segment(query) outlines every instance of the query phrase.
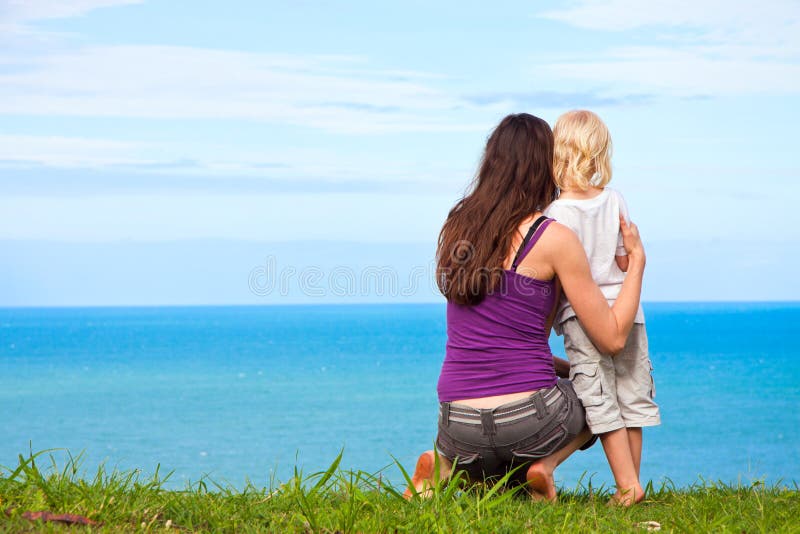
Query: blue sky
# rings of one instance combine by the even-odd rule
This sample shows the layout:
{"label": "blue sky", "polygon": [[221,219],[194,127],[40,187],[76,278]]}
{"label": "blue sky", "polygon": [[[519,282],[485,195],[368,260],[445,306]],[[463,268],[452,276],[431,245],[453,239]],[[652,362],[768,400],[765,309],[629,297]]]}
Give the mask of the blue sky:
{"label": "blue sky", "polygon": [[[794,276],[800,232],[800,164],[795,157],[800,108],[800,8],[795,1],[729,2],[711,0],[528,2],[204,2],[143,0],[0,0],[0,239],[3,244],[0,305],[265,302],[247,293],[247,271],[274,251],[267,243],[281,242],[282,263],[317,261],[300,253],[309,241],[328,245],[320,264],[426,265],[444,216],[472,176],[488,131],[508,112],[527,111],[553,122],[560,112],[589,107],[606,119],[615,142],[613,186],[623,192],[651,250],[650,299],[800,299]],[[165,260],[162,244],[196,248],[204,261],[191,268],[232,277],[231,285],[186,296],[179,259]],[[97,268],[122,256],[118,276],[139,282],[110,291],[98,283]],[[253,252],[227,260],[221,253],[226,242],[249,242]],[[388,242],[409,248],[401,260],[375,253]],[[144,277],[130,252],[135,249],[144,264],[161,266]]]}

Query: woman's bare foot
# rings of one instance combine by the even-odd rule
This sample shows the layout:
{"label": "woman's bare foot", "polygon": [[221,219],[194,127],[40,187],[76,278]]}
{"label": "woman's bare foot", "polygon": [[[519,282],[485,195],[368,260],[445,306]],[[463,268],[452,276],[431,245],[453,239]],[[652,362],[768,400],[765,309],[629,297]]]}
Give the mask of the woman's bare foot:
{"label": "woman's bare foot", "polygon": [[608,502],[608,506],[618,506],[629,507],[635,504],[637,504],[644,500],[644,491],[640,486],[639,486],[623,490],[617,489],[617,491]]}
{"label": "woman's bare foot", "polygon": [[[416,465],[415,471],[411,479],[413,487],[417,494],[424,498],[430,495],[429,489],[434,478],[435,462],[435,455],[434,451],[425,451],[419,458]],[[410,486],[405,491],[403,495],[405,499],[409,500],[414,496],[414,492]]]}
{"label": "woman's bare foot", "polygon": [[526,476],[531,496],[534,501],[545,501],[555,502],[557,498],[557,494],[554,483],[553,472],[540,462],[536,462],[529,467]]}

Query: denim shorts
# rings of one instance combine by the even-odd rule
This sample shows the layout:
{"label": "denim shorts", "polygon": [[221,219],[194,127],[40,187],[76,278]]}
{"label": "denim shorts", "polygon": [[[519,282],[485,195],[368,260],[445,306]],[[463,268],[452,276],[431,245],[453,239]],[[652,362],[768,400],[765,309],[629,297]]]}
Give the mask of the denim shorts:
{"label": "denim shorts", "polygon": [[[480,481],[503,476],[509,471],[518,467],[509,482],[525,484],[527,467],[532,461],[549,455],[569,444],[586,426],[585,411],[569,380],[559,380],[555,386],[537,391],[527,398],[490,409],[477,409],[461,404],[445,402],[440,404],[440,411],[436,447],[439,453],[450,461],[456,461],[456,470],[465,472],[471,481]],[[580,448],[585,450],[596,441],[594,437]]]}

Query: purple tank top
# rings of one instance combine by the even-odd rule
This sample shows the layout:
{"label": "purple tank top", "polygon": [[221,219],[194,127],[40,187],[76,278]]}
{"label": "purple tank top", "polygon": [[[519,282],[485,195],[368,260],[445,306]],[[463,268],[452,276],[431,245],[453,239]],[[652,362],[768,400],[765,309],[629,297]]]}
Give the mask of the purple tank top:
{"label": "purple tank top", "polygon": [[500,286],[477,305],[463,305],[447,302],[447,338],[446,353],[437,388],[440,402],[529,391],[555,386],[557,380],[545,325],[555,303],[555,280],[543,281],[524,276],[516,272],[516,264],[528,254],[553,219],[544,219],[520,251],[511,269],[504,271]]}

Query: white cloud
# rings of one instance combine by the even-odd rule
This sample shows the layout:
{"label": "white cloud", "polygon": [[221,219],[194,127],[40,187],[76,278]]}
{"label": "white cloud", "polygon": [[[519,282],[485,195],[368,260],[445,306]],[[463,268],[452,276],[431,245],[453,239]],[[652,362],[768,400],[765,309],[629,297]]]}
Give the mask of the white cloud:
{"label": "white cloud", "polygon": [[[44,168],[58,171],[81,169],[104,172],[97,174],[71,174],[64,184],[56,178],[57,191],[71,190],[128,191],[153,187],[153,179],[166,188],[170,184],[189,189],[248,185],[256,189],[277,185],[281,187],[329,187],[333,190],[377,190],[397,184],[407,187],[418,187],[427,191],[458,191],[463,185],[463,178],[471,172],[461,161],[455,163],[441,160],[420,162],[378,154],[362,153],[357,156],[331,148],[305,146],[255,149],[233,145],[213,146],[194,143],[129,141],[79,137],[18,135],[0,135],[0,170],[5,169],[5,179],[21,174],[7,172],[12,168],[31,177],[42,191],[49,191],[57,174],[39,172]],[[31,190],[30,183],[6,182],[0,184],[0,189],[5,195]]]}
{"label": "white cloud", "polygon": [[[660,27],[683,27],[720,30],[745,34],[768,27],[780,33],[787,33],[784,27],[787,23],[796,24],[800,18],[796,0],[765,0],[758,3],[750,2],[732,2],[728,0],[658,0],[647,2],[632,0],[583,0],[575,3],[571,8],[543,13],[541,17],[562,21],[574,26],[591,29],[610,30],[628,30],[647,26]],[[759,30],[758,39],[764,37]]]}
{"label": "white cloud", "polygon": [[59,34],[43,30],[35,26],[37,21],[52,19],[63,19],[83,16],[96,9],[142,3],[146,0],[5,0],[0,2],[0,43],[7,47],[20,47],[31,48],[59,37]]}
{"label": "white cloud", "polygon": [[602,84],[624,94],[653,93],[660,95],[687,97],[729,95],[734,94],[797,94],[800,90],[800,64],[784,63],[768,61],[746,60],[730,57],[716,58],[701,56],[695,51],[652,48],[635,49],[620,49],[594,61],[572,61],[548,64],[542,68],[560,79],[578,80],[585,83]]}
{"label": "white cloud", "polygon": [[649,91],[661,94],[684,96],[736,94],[795,94],[800,91],[800,7],[795,0],[768,0],[760,2],[732,2],[721,0],[662,0],[651,2],[632,0],[582,0],[565,9],[542,13],[540,17],[557,20],[578,28],[608,32],[628,32],[632,45],[594,51],[592,60],[582,57],[550,64],[546,68],[560,78],[604,85],[618,91]]}
{"label": "white cloud", "polygon": [[79,167],[96,167],[115,164],[142,163],[135,155],[137,144],[110,140],[52,136],[0,135],[0,162],[13,162],[66,168]]}
{"label": "white cloud", "polygon": [[28,22],[36,20],[70,18],[84,15],[89,12],[101,8],[142,3],[145,0],[6,0],[0,6],[0,21],[15,24]]}
{"label": "white cloud", "polygon": [[11,44],[4,50],[0,46],[0,66],[12,67],[0,74],[0,114],[78,117],[130,117],[152,119],[231,119],[306,126],[336,132],[439,131],[485,129],[487,124],[475,125],[453,115],[472,105],[435,88],[443,78],[440,74],[375,68],[362,57],[327,55],[273,54],[173,46],[85,46],[68,36],[41,30],[36,21],[82,16],[96,9],[140,3],[145,0],[9,0],[0,2],[0,40]]}
{"label": "white cloud", "polygon": [[243,119],[309,126],[339,132],[406,131],[463,129],[465,125],[446,118],[442,111],[463,107],[465,103],[427,85],[423,74],[418,78],[409,73],[399,80],[396,74],[371,69],[358,58],[264,54],[170,46],[106,46],[81,48],[55,54],[30,57],[22,68],[0,75],[0,113],[40,115],[195,119]]}

